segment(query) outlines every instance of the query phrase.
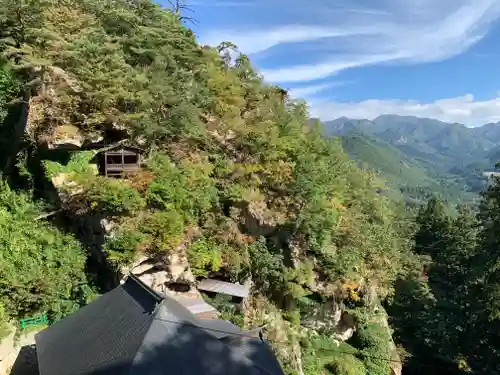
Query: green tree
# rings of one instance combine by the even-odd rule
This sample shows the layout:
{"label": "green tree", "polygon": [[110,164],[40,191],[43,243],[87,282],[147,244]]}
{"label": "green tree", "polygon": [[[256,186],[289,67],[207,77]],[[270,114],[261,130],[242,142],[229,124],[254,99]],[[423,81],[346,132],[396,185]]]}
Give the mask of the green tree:
{"label": "green tree", "polygon": [[446,213],[446,208],[442,201],[436,198],[431,198],[426,205],[421,208],[416,219],[416,221],[419,227],[415,235],[415,251],[419,254],[426,254],[432,256],[439,252],[439,249],[445,246],[448,239],[450,223],[450,219]]}
{"label": "green tree", "polygon": [[11,190],[3,183],[0,187],[0,246],[2,250],[0,254],[0,303],[10,317],[19,318],[30,315],[36,312],[47,312],[51,318],[58,318],[74,311],[88,302],[93,294],[87,284],[85,273],[85,253],[74,238],[61,232],[42,221],[37,221],[36,217],[39,212],[26,195],[19,195]]}
{"label": "green tree", "polygon": [[469,312],[470,326],[467,337],[469,341],[468,362],[472,370],[483,373],[496,373],[500,367],[500,363],[498,350],[500,322],[500,277],[498,271],[498,266],[500,259],[500,253],[499,249],[500,241],[499,231],[500,227],[500,217],[499,213],[500,203],[500,181],[495,177],[493,183],[483,192],[480,207],[479,218],[481,225],[476,256],[472,259],[470,266],[474,283],[471,292]]}
{"label": "green tree", "polygon": [[473,338],[477,317],[471,309],[477,296],[477,271],[472,266],[477,253],[477,239],[479,228],[474,212],[468,207],[462,207],[457,218],[453,219],[447,216],[442,205],[433,199],[427,206],[420,211],[418,218],[419,227],[417,233],[415,247],[419,253],[427,254],[428,258],[424,261],[426,274],[418,273],[405,280],[400,280],[396,286],[396,295],[395,302],[390,309],[398,338],[415,357],[408,362],[408,369],[417,373],[421,370],[418,358],[427,357],[438,366],[447,368],[452,373],[461,373],[460,362],[468,364],[473,356],[472,351],[477,342]]}

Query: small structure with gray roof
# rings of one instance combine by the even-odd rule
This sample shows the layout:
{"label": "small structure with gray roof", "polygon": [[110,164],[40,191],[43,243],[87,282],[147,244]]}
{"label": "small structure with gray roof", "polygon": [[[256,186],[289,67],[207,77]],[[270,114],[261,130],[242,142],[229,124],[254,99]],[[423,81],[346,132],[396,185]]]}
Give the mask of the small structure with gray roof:
{"label": "small structure with gray roof", "polygon": [[285,375],[268,344],[258,338],[259,330],[243,332],[238,327],[227,321],[198,318],[176,299],[159,295],[142,283],[137,277],[129,276],[124,283],[78,311],[37,334],[36,345],[40,375],[160,375],[164,374],[209,375]]}
{"label": "small structure with gray roof", "polygon": [[200,282],[198,286],[198,290],[214,293],[220,294],[224,294],[244,299],[248,297],[250,290],[250,286],[249,281],[243,285],[238,283],[230,283],[218,280],[212,279],[205,279]]}
{"label": "small structure with gray roof", "polygon": [[204,279],[199,283],[197,287],[199,291],[204,292],[209,298],[213,298],[217,295],[221,294],[231,297],[231,301],[235,306],[238,310],[242,310],[249,295],[250,291],[251,283],[251,279],[247,280],[244,284],[235,283],[231,283],[215,279]]}

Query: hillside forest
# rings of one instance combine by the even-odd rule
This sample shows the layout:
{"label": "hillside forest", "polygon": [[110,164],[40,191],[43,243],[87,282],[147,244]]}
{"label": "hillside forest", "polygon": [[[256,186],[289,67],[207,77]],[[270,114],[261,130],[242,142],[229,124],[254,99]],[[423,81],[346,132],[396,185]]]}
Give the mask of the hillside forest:
{"label": "hillside forest", "polygon": [[[384,174],[355,162],[344,150],[346,139],[326,135],[319,122],[311,123],[306,102],[290,98],[285,90],[269,84],[229,40],[214,46],[201,46],[177,9],[164,9],[148,0],[0,0],[0,336],[5,335],[20,319],[45,313],[52,322],[65,317],[116,285],[123,271],[142,259],[165,259],[174,254],[185,256],[196,279],[214,275],[237,283],[250,278],[253,284],[251,301],[245,314],[221,307],[226,317],[248,328],[266,325],[265,334],[287,374],[384,375],[415,374],[500,374],[500,278],[497,270],[500,259],[500,182],[494,179],[466,206],[430,193],[409,204]],[[95,167],[99,152],[115,142],[142,150],[141,171],[118,178],[106,177]],[[106,145],[98,149],[89,146],[98,143]]]}
{"label": "hillside forest", "polygon": [[500,155],[500,123],[490,123],[479,127],[469,128],[461,124],[445,123],[437,120],[407,116],[382,115],[372,121],[341,118],[324,123],[324,135],[329,136],[341,136],[344,150],[364,168],[381,173],[393,189],[388,194],[395,198],[402,199],[408,204],[418,205],[433,196],[437,196],[450,203],[477,203],[478,194],[488,185],[488,175],[494,171]]}

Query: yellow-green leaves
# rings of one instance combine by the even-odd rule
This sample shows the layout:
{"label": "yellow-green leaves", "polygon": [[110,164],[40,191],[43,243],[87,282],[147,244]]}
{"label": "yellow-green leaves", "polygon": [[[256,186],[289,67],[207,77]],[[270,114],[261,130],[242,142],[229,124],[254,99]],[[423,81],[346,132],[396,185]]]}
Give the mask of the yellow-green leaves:
{"label": "yellow-green leaves", "polygon": [[217,200],[217,190],[215,186],[215,181],[210,177],[213,167],[211,164],[200,162],[182,161],[179,165],[174,164],[166,154],[155,154],[148,165],[155,177],[149,186],[147,194],[147,198],[150,203],[167,210],[174,210],[183,214],[187,222],[201,220],[206,213],[212,209]]}

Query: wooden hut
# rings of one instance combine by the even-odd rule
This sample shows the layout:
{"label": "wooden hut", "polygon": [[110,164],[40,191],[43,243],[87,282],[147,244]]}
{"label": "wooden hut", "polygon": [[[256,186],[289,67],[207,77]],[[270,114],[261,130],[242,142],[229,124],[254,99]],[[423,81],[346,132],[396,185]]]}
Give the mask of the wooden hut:
{"label": "wooden hut", "polygon": [[137,148],[128,146],[118,145],[113,147],[108,148],[100,154],[99,161],[99,167],[100,173],[108,177],[112,177],[121,178],[128,174],[132,174],[141,170],[141,150]]}

